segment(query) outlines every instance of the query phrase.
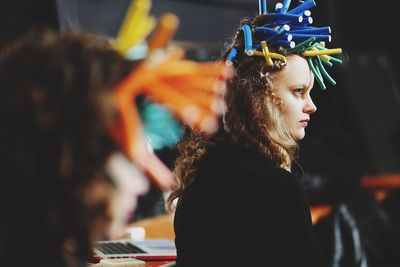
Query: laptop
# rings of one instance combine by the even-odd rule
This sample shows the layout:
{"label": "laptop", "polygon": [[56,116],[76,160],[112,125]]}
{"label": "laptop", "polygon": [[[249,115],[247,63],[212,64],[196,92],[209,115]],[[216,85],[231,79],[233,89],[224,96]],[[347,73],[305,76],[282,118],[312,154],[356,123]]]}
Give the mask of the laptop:
{"label": "laptop", "polygon": [[176,250],[175,246],[174,241],[167,239],[150,239],[148,240],[135,241],[131,240],[118,240],[96,241],[94,245],[94,253],[95,259],[99,260],[106,258],[134,258],[146,261],[171,260],[176,260]]}

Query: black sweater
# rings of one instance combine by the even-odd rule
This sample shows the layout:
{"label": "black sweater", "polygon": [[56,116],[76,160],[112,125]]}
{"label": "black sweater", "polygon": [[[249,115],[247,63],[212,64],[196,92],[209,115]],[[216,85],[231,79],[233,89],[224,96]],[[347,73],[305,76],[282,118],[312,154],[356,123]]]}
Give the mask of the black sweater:
{"label": "black sweater", "polygon": [[268,160],[260,154],[232,144],[223,143],[212,148],[202,160],[194,183],[188,187],[179,199],[175,215],[174,225],[176,237],[175,241],[177,249],[177,267],[214,266],[229,267],[236,266],[311,267],[316,266],[320,267],[327,266],[322,252],[318,244],[313,228],[308,204],[306,198],[304,186],[299,179],[289,172],[275,166]]}

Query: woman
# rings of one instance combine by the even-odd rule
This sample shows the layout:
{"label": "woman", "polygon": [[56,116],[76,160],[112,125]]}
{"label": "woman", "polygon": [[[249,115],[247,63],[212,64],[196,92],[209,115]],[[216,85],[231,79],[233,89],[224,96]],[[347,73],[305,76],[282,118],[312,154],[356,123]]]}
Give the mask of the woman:
{"label": "woman", "polygon": [[[107,40],[90,34],[71,34],[59,35],[48,32],[38,32],[30,34],[11,44],[3,52],[0,59],[1,115],[1,170],[2,174],[1,199],[1,209],[4,215],[0,223],[0,260],[4,266],[82,266],[92,257],[92,241],[111,237],[120,230],[120,223],[111,223],[113,219],[122,220],[113,215],[126,216],[134,209],[137,197],[148,190],[148,181],[136,171],[135,166],[124,157],[117,144],[108,132],[108,127],[114,121],[108,100],[113,87],[132,70],[135,64],[125,59],[111,47]],[[129,206],[118,204],[129,195]],[[120,194],[121,183],[128,194]],[[117,204],[119,209],[113,209]]]}
{"label": "woman", "polygon": [[[148,58],[138,61],[129,60],[104,37],[87,33],[68,33],[60,34],[44,31],[34,31],[10,44],[0,54],[0,116],[2,124],[0,134],[0,145],[2,184],[0,191],[1,210],[6,216],[0,220],[0,261],[2,266],[84,266],[93,256],[92,245],[94,241],[120,237],[124,230],[125,224],[135,211],[138,197],[148,191],[149,182],[144,174],[152,167],[145,164],[158,162],[150,151],[137,149],[145,137],[140,126],[146,123],[136,107],[136,102],[147,98],[150,93],[155,103],[167,106],[171,110],[177,110],[177,101],[183,108],[188,105],[195,109],[199,107],[199,102],[179,94],[182,88],[189,90],[203,89],[205,93],[215,89],[210,81],[224,80],[228,69],[224,65],[211,63],[198,63],[184,59],[183,52],[172,54],[165,53],[165,59],[159,53],[156,62]],[[168,185],[170,180],[161,180],[160,176],[152,175],[156,185]],[[202,111],[205,118],[218,115],[203,107]],[[147,110],[146,117],[152,117],[152,123],[156,123],[156,115]],[[164,90],[157,95],[158,86],[164,86],[173,97]],[[194,126],[203,125],[201,120],[191,120]],[[171,63],[175,68],[168,73]]]}
{"label": "woman", "polygon": [[[171,206],[177,201],[174,222],[177,252],[177,267],[210,266],[289,266],[320,267],[327,265],[314,232],[304,186],[301,179],[302,172],[296,161],[298,150],[297,142],[305,137],[305,129],[310,121],[311,116],[317,109],[310,94],[316,78],[322,86],[320,76],[315,77],[315,67],[311,66],[304,50],[293,49],[293,45],[283,50],[280,44],[266,46],[264,35],[258,33],[260,28],[278,29],[274,16],[269,13],[259,15],[252,21],[246,19],[241,22],[230,52],[225,58],[236,66],[236,75],[228,82],[225,97],[227,109],[219,132],[211,138],[194,134],[189,129],[179,146],[180,154],[177,159],[174,172],[177,178],[177,184],[168,199]],[[311,48],[316,39],[310,39],[307,47]],[[262,53],[256,48],[262,47]]]}

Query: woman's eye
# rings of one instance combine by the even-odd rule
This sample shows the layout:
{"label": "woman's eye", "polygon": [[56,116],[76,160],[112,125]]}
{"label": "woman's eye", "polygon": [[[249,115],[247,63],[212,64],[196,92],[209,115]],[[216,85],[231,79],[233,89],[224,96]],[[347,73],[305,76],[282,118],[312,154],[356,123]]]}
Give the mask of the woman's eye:
{"label": "woman's eye", "polygon": [[296,96],[302,96],[304,91],[304,89],[300,88],[298,88],[293,91]]}

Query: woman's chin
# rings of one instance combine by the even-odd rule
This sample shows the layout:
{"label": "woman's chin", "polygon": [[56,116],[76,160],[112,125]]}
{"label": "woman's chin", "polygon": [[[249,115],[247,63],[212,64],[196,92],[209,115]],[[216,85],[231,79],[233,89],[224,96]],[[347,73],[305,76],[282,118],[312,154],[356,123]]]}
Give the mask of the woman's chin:
{"label": "woman's chin", "polygon": [[125,229],[126,225],[126,221],[121,219],[122,220],[114,220],[111,224],[108,232],[110,239],[115,239],[124,237],[126,234]]}
{"label": "woman's chin", "polygon": [[292,133],[293,138],[295,141],[299,141],[303,139],[305,136],[305,131],[303,130],[304,131],[299,131],[293,134]]}

